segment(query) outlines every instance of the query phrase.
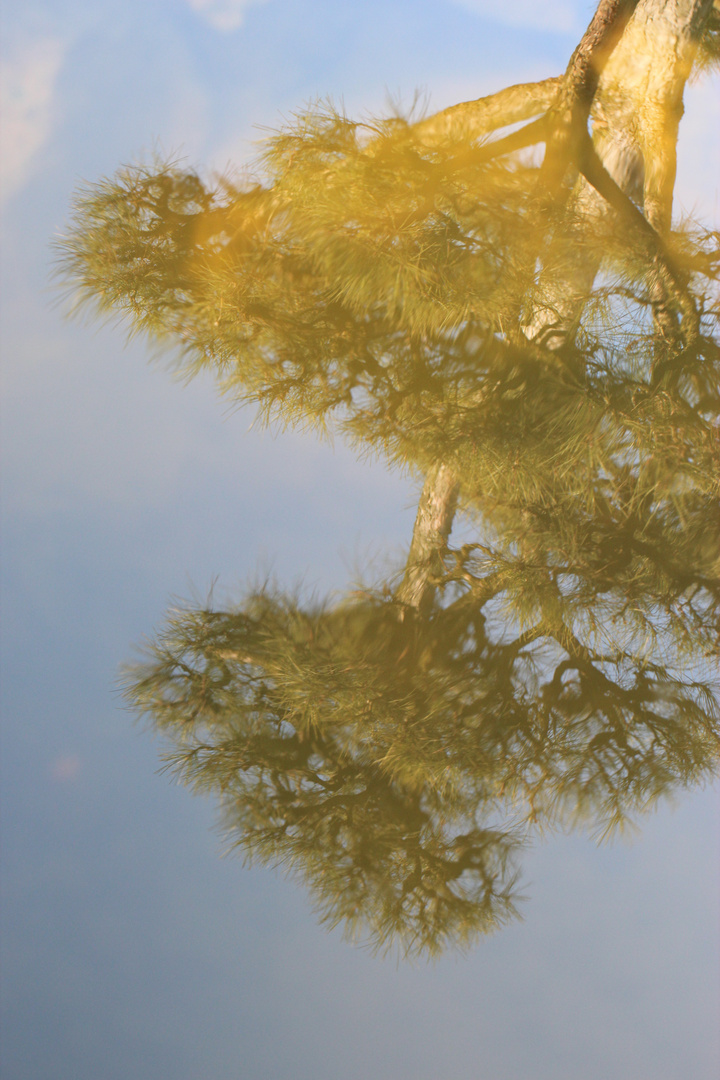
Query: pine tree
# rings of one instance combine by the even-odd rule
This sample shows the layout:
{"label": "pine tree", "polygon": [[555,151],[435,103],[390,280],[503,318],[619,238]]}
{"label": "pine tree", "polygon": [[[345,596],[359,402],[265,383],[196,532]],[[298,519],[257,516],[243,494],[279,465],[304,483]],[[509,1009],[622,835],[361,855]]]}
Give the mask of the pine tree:
{"label": "pine tree", "polygon": [[[171,741],[169,761],[187,784],[217,793],[230,839],[250,857],[286,865],[305,877],[326,920],[364,927],[375,943],[431,953],[512,918],[517,855],[533,826],[575,823],[611,830],[678,787],[711,776],[718,759],[718,628],[720,624],[720,343],[718,339],[718,237],[695,222],[671,229],[676,140],[686,79],[717,56],[720,16],[709,0],[602,0],[563,76],[505,90],[418,121],[398,116],[358,124],[327,105],[310,107],[267,143],[257,181],[209,183],[170,162],[126,169],[79,195],[62,265],[82,303],[128,316],[135,328],[178,350],[185,373],[211,368],[224,394],[257,407],[265,419],[331,430],[425,478],[407,562],[395,579],[327,604],[313,604],[269,586],[250,592],[234,611],[190,610],[172,613],[148,660],[129,676],[129,697]],[[476,527],[476,541],[452,547],[452,527],[457,514]],[[527,151],[544,143],[541,164]]]}

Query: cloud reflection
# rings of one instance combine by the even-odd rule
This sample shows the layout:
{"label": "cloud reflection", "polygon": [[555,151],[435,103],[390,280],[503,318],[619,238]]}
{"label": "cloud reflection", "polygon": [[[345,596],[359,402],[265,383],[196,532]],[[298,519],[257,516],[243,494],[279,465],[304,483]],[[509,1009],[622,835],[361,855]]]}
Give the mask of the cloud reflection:
{"label": "cloud reflection", "polygon": [[22,188],[30,174],[37,155],[50,134],[54,118],[56,84],[65,56],[66,44],[58,38],[41,38],[16,48],[13,54],[0,62],[0,96],[2,100],[2,153],[0,157],[0,192],[4,201]]}
{"label": "cloud reflection", "polygon": [[214,29],[224,33],[232,32],[240,28],[243,23],[247,9],[251,6],[267,2],[267,0],[187,0],[190,7]]}
{"label": "cloud reflection", "polygon": [[54,760],[51,766],[51,774],[54,780],[60,783],[70,783],[77,779],[82,769],[82,761],[79,755],[75,754],[66,754],[58,757]]}

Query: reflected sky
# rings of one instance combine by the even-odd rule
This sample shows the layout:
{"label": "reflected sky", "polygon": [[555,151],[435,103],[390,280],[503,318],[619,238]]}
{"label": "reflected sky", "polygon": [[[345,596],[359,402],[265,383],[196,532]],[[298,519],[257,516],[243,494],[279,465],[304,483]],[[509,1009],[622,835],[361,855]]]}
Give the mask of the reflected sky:
{"label": "reflected sky", "polygon": [[[282,414],[280,369],[254,386],[275,421],[333,413],[334,445],[305,432],[265,432],[235,407],[236,384],[223,404],[207,371],[184,387],[116,327],[64,323],[47,284],[49,237],[66,230],[71,192],[144,153],[150,179],[155,143],[217,168],[251,158],[252,122],[273,123],[318,93],[345,96],[348,115],[381,114],[384,88],[429,86],[434,108],[562,70],[587,13],[572,5],[549,5],[545,26],[519,29],[517,11],[499,24],[482,4],[394,5],[351,14],[271,2],[253,5],[159,3],[144,7],[35,6],[14,25],[8,56],[17,149],[4,177],[5,405],[4,716],[5,885],[4,1070],[8,1077],[175,1076],[461,1076],[484,1064],[488,1076],[599,1076],[713,1076],[718,1057],[711,1015],[716,996],[715,801],[702,787],[715,767],[717,726],[711,578],[717,561],[709,481],[718,446],[706,437],[718,382],[703,385],[696,352],[658,390],[642,285],[628,273],[609,278],[577,345],[499,335],[487,312],[514,305],[519,282],[459,319],[464,289],[494,282],[518,251],[515,227],[525,213],[524,245],[538,245],[524,169],[513,174],[513,201],[491,172],[471,215],[456,210],[473,179],[393,128],[375,168],[392,221],[411,206],[430,164],[437,207],[404,240],[434,265],[450,251],[447,275],[431,283],[445,315],[439,325],[409,285],[393,311],[385,294],[365,319],[360,302],[323,310],[323,325],[306,319],[302,356],[342,355],[353,379],[323,382],[319,363]],[[194,219],[181,261],[194,289],[221,302],[224,269],[236,283],[251,250],[258,289],[305,313],[322,302],[322,276],[363,278],[356,251],[330,251],[319,271],[309,234],[286,222],[256,240],[238,224],[266,198],[244,177],[222,190],[182,161],[165,170],[181,227]],[[677,205],[712,223],[717,148],[705,137],[717,108],[717,82],[688,92]],[[308,135],[307,177],[323,154],[354,170],[355,222],[378,193],[358,182],[367,158],[367,135],[327,124],[328,111]],[[429,550],[414,520],[423,476],[439,457],[449,472],[452,525]],[[271,312],[247,308],[262,349],[295,361],[298,334],[276,302]],[[305,207],[325,241],[348,214],[340,165],[332,200],[308,183]],[[477,255],[499,203],[508,213],[492,272]],[[595,847],[591,837],[637,822],[639,840]],[[117,675],[133,641],[159,627],[136,666]],[[203,800],[157,776],[158,753]],[[359,243],[388,243],[387,219],[359,234]],[[253,868],[217,856],[228,843],[253,856]],[[132,710],[144,712],[161,740],[133,729]],[[310,898],[269,868],[278,864],[305,881]],[[221,351],[238,331],[231,318],[210,346]],[[633,364],[620,363],[632,320]],[[395,965],[406,951],[436,964]],[[204,298],[193,335],[213,311]]]}

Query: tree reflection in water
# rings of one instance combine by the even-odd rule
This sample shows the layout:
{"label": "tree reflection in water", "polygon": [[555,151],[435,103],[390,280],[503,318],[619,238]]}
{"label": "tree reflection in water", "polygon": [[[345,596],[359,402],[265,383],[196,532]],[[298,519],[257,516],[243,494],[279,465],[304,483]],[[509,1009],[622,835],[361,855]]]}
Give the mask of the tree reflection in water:
{"label": "tree reflection in water", "polygon": [[617,828],[667,794],[710,777],[718,759],[717,705],[708,686],[604,640],[599,650],[558,629],[551,635],[543,627],[498,637],[490,608],[502,595],[479,600],[472,587],[422,618],[393,598],[368,593],[331,606],[304,607],[267,589],[252,595],[236,612],[190,610],[173,614],[146,665],[134,669],[129,698],[174,745],[167,759],[185,784],[219,798],[227,840],[253,860],[289,868],[305,879],[325,922],[343,921],[381,947],[399,943],[406,953],[436,953],[448,944],[463,945],[514,917],[518,854],[537,827],[578,825],[603,833]]}
{"label": "tree reflection in water", "polygon": [[[209,185],[175,165],[128,169],[80,196],[63,266],[82,298],[103,312],[120,311],[161,345],[180,346],[185,373],[213,369],[224,393],[284,422],[333,427],[363,449],[425,478],[407,563],[395,580],[316,605],[269,586],[251,593],[234,609],[173,612],[147,659],[128,676],[128,698],[171,742],[168,761],[185,783],[218,796],[229,841],[252,859],[288,867],[305,879],[325,920],[365,932],[373,943],[425,954],[468,942],[513,917],[519,854],[536,829],[578,825],[604,836],[678,789],[713,776],[718,761],[718,628],[720,624],[720,346],[717,339],[718,236],[697,227],[669,231],[668,139],[635,132],[647,168],[642,217],[635,173],[617,162],[632,141],[624,125],[636,83],[623,84],[623,70],[657,72],[666,37],[633,45],[633,20],[680,19],[679,7],[644,0],[611,50],[585,61],[603,35],[584,38],[564,78],[513,88],[413,125],[397,118],[359,126],[329,109],[310,111],[267,143],[261,183]],[[663,77],[679,98],[696,49],[697,11],[676,35]],[[514,151],[545,140],[546,161],[540,169]],[[539,114],[522,132],[488,143],[489,132]],[[457,514],[475,531],[471,543],[450,544]],[[694,4],[711,29],[715,48],[720,25],[709,4]]]}

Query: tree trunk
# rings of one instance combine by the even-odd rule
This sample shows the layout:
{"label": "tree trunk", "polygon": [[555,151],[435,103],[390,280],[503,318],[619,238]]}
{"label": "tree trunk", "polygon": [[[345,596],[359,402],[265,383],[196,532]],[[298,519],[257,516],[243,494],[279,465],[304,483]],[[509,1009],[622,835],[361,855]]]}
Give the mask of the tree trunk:
{"label": "tree trunk", "polygon": [[[684,90],[696,53],[698,37],[712,9],[714,0],[641,0],[600,77],[591,110],[594,146],[606,170],[630,199],[641,204],[647,221],[662,236],[669,234],[676,167],[676,147]],[[565,268],[552,277],[527,329],[528,337],[549,346],[562,344],[581,314],[582,300],[590,291],[600,263],[574,257],[570,250]],[[575,194],[575,208],[589,230],[601,230],[614,212],[606,200],[581,176]],[[669,333],[667,312],[659,288],[656,303],[656,319],[661,336]]]}
{"label": "tree trunk", "polygon": [[[544,173],[549,184],[559,184],[579,147],[578,139],[586,135],[588,114],[592,120],[592,140],[601,163],[625,195],[642,206],[646,220],[661,237],[670,232],[679,122],[683,111],[683,91],[695,57],[699,35],[713,8],[713,0],[602,0],[563,78],[511,87],[488,98],[455,106],[421,122],[416,131],[428,143],[447,134],[466,134],[470,139],[547,110],[550,124]],[[426,607],[434,594],[432,578],[440,567],[440,552],[447,544],[457,503],[458,482],[446,465],[438,465],[428,473],[420,500],[405,574],[397,595],[402,602],[417,608]],[[600,264],[570,244],[564,267],[554,269],[537,299],[532,316],[524,330],[527,337],[548,348],[558,348],[574,333]],[[615,212],[607,200],[580,174],[572,198],[583,228],[593,232],[603,228]],[[654,286],[655,325],[661,339],[672,335],[677,327],[661,281]]]}
{"label": "tree trunk", "polygon": [[431,468],[426,477],[420,499],[409,553],[403,578],[395,597],[403,604],[424,613],[432,602],[435,590],[435,579],[443,573],[442,553],[449,536],[457,504],[458,484],[451,469],[440,463]]}

